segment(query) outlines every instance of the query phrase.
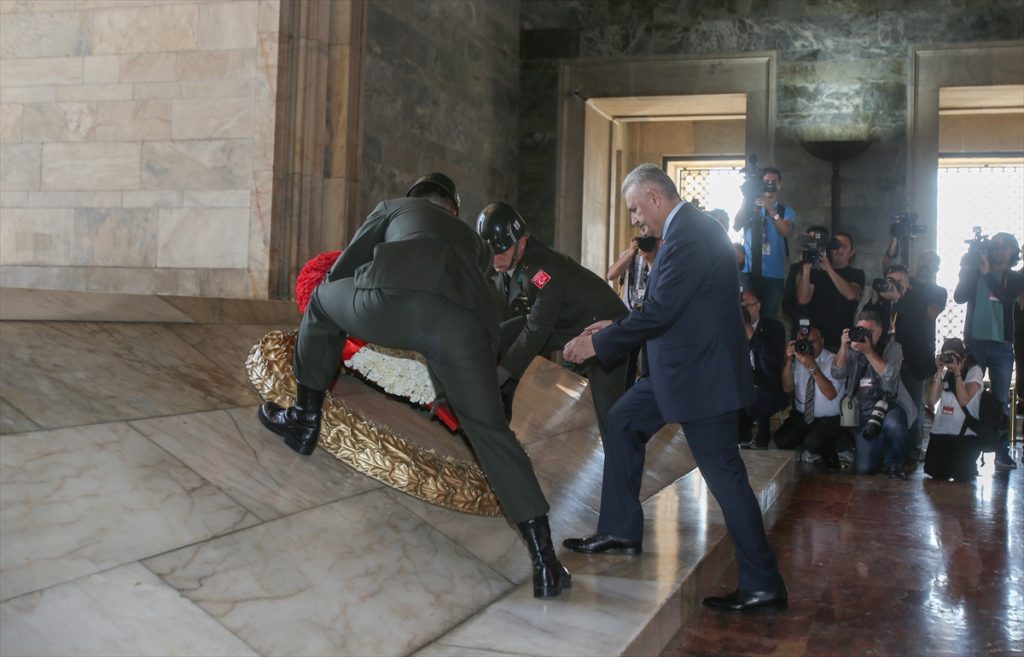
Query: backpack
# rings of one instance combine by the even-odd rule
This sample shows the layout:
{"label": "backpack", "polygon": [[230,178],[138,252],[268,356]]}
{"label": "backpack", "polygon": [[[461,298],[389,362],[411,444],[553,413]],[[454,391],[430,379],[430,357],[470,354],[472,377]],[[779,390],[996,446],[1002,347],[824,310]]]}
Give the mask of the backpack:
{"label": "backpack", "polygon": [[981,395],[977,418],[971,415],[966,407],[962,407],[965,415],[965,419],[959,435],[963,437],[967,429],[971,429],[977,434],[974,438],[977,447],[983,452],[993,452],[1001,445],[1001,433],[1005,424],[1004,406],[990,389],[983,389]]}

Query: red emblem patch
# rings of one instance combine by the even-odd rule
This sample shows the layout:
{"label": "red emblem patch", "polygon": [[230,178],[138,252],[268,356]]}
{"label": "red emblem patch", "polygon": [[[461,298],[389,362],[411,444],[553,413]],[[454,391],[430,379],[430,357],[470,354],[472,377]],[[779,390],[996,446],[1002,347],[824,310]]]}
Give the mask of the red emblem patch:
{"label": "red emblem patch", "polygon": [[537,288],[541,289],[551,280],[551,276],[541,269],[531,278],[531,283],[535,285]]}

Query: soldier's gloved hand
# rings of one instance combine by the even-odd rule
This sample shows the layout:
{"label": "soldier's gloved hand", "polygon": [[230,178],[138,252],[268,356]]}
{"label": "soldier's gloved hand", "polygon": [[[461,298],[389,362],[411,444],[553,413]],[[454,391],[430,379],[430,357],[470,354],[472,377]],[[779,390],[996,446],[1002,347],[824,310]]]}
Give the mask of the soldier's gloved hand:
{"label": "soldier's gloved hand", "polygon": [[505,383],[501,385],[500,390],[501,398],[504,411],[507,421],[511,421],[512,413],[512,408],[517,382],[515,379],[509,378]]}

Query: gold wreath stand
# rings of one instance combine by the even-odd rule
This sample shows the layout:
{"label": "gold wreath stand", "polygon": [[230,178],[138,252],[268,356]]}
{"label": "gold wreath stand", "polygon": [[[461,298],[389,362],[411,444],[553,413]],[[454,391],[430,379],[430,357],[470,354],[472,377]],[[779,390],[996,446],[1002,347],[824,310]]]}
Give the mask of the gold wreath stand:
{"label": "gold wreath stand", "polygon": [[[499,516],[503,514],[500,505],[477,462],[442,456],[431,450],[423,448],[397,435],[389,429],[366,419],[332,394],[328,394],[325,399],[321,429],[318,445],[352,468],[389,486],[426,502],[452,510],[484,516]],[[246,368],[250,381],[263,398],[284,406],[294,404],[296,384],[292,366],[296,331],[285,332],[276,330],[267,334],[251,351],[246,361]]]}

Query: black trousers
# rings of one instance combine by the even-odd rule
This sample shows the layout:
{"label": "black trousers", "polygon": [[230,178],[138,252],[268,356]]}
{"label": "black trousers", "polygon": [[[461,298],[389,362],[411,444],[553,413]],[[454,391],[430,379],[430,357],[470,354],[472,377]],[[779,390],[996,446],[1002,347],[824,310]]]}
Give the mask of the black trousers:
{"label": "black trousers", "polygon": [[351,278],[322,284],[314,291],[300,326],[295,353],[295,373],[299,382],[313,390],[327,390],[336,374],[344,341],[349,334],[383,347],[413,350],[423,355],[432,374],[442,386],[489,482],[510,521],[518,523],[546,514],[549,508],[528,456],[505,420],[496,379],[496,354],[486,327],[467,309],[440,296],[417,291],[356,289]]}
{"label": "black trousers", "polygon": [[924,472],[935,479],[953,479],[959,481],[967,481],[972,480],[977,476],[976,463],[981,453],[972,437],[943,434],[931,434],[925,457]]}
{"label": "black trousers", "polygon": [[773,436],[775,442],[778,447],[784,449],[798,449],[803,448],[824,458],[836,453],[836,442],[840,432],[840,420],[839,416],[816,418],[808,426],[802,413],[793,408],[786,419]]}
{"label": "black trousers", "polygon": [[[746,468],[735,440],[737,425],[736,412],[731,412],[686,423],[683,427],[687,442],[708,488],[722,509],[724,519],[736,550],[740,588],[752,591],[776,590],[783,585],[775,554],[767,540],[760,508],[749,482]],[[617,401],[609,415],[609,434],[604,443],[604,472],[598,532],[631,540],[642,539],[644,531],[643,511],[639,497],[647,443],[666,423],[657,406],[650,378],[642,377]]]}

